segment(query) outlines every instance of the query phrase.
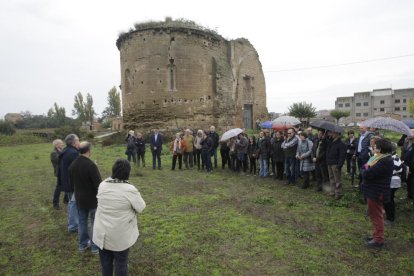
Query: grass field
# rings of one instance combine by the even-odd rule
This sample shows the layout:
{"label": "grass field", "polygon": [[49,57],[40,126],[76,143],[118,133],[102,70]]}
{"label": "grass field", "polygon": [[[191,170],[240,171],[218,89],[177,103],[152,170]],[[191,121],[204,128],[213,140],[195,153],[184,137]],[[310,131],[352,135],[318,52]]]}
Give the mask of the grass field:
{"label": "grass field", "polygon": [[[324,194],[315,192],[313,188],[304,191],[296,186],[285,186],[271,179],[261,179],[251,176],[243,176],[219,169],[210,174],[194,170],[170,171],[170,155],[163,156],[163,170],[153,170],[148,167],[151,154],[147,153],[147,168],[134,171],[130,181],[138,187],[148,206],[139,217],[140,236],[137,243],[131,248],[129,263],[130,275],[342,275],[414,275],[414,211],[406,197],[405,188],[397,191],[397,221],[395,225],[386,227],[386,248],[380,251],[364,248],[363,238],[371,233],[371,224],[364,216],[366,208],[360,201],[359,195],[351,186],[348,179],[344,181],[345,195],[339,202]],[[77,235],[67,233],[65,209],[57,211],[52,208],[52,195],[56,181],[49,159],[50,143],[9,147],[0,147],[0,275],[100,275],[99,258],[88,252],[82,254],[78,252]],[[100,147],[94,148],[92,160],[96,160],[103,178],[109,176],[112,163],[117,157],[124,157],[124,146]]]}

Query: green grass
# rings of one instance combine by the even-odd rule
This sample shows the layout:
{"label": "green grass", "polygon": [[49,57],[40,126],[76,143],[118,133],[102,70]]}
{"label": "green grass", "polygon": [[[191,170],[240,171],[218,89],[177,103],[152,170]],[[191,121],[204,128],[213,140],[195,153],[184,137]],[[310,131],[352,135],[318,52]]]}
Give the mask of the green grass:
{"label": "green grass", "polygon": [[[367,249],[363,244],[363,238],[371,232],[371,224],[364,216],[366,208],[360,201],[360,196],[351,187],[349,180],[344,180],[345,196],[340,201],[336,201],[325,194],[316,192],[312,189],[302,190],[295,186],[285,186],[277,181],[249,176],[243,176],[219,169],[210,174],[194,170],[170,171],[171,156],[163,155],[163,171],[149,169],[151,153],[147,152],[147,168],[133,171],[131,182],[137,186],[148,206],[138,218],[140,235],[137,243],[131,248],[129,262],[130,275],[285,275],[289,274],[336,275],[414,275],[414,210],[406,198],[405,188],[397,191],[397,222],[393,227],[386,227],[386,249],[380,251]],[[77,236],[66,232],[66,214],[64,210],[56,211],[52,208],[52,196],[56,180],[49,160],[50,144],[0,147],[0,275],[100,275],[99,258],[88,252],[83,254],[78,253]],[[116,158],[124,157],[124,146],[96,147],[91,158],[97,162],[103,178],[109,176],[112,163]]]}

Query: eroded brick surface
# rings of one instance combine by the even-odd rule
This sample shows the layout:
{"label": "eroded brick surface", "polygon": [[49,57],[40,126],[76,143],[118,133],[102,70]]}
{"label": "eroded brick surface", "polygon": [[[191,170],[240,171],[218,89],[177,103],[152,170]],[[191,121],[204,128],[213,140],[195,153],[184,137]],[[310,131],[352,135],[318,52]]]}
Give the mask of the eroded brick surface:
{"label": "eroded brick surface", "polygon": [[[247,39],[226,40],[222,37],[198,30],[182,28],[155,28],[131,32],[117,43],[120,51],[121,67],[121,77],[123,109],[125,127],[133,129],[137,128],[144,129],[156,127],[160,129],[173,130],[188,127],[196,129],[214,125],[222,129],[234,127],[255,127],[255,120],[267,116],[265,81],[258,55],[253,47]],[[251,117],[251,124],[244,121],[244,116]],[[248,109],[251,104],[251,115],[243,109]]]}

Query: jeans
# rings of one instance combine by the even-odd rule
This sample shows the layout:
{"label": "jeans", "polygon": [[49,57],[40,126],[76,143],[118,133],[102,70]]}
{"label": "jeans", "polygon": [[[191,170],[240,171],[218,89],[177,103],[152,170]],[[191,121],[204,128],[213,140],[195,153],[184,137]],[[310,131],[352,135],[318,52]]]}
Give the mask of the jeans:
{"label": "jeans", "polygon": [[99,250],[100,259],[102,268],[102,275],[105,276],[112,276],[114,271],[114,262],[115,264],[115,275],[118,276],[124,276],[128,275],[128,259],[129,247],[128,249],[121,251],[112,251],[104,249],[103,250]]}
{"label": "jeans", "polygon": [[259,156],[260,167],[259,176],[262,177],[266,177],[268,174],[268,158],[262,155]]}
{"label": "jeans", "polygon": [[294,157],[287,157],[285,163],[286,161],[286,174],[288,183],[291,184],[295,183],[296,177],[296,158]]}
{"label": "jeans", "polygon": [[74,193],[70,192],[68,192],[67,195],[70,200],[69,199],[68,208],[68,231],[73,232],[77,231],[78,229],[78,223],[79,221],[78,216],[78,212],[75,197]]}
{"label": "jeans", "polygon": [[[80,250],[84,249],[89,246],[88,245],[90,242],[91,246],[92,251],[93,250],[97,250],[98,248],[92,241],[92,236],[94,223],[96,208],[94,209],[78,209],[79,213],[79,227],[78,231],[79,235],[79,248]],[[89,238],[88,227],[88,217],[90,217],[91,225],[91,235]]]}

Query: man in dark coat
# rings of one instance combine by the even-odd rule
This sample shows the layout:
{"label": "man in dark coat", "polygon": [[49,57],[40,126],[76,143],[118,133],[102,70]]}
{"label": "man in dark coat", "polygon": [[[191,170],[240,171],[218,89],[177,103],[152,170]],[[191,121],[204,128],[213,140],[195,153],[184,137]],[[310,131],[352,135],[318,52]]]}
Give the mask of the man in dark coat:
{"label": "man in dark coat", "polygon": [[82,252],[91,247],[92,252],[96,254],[99,253],[99,249],[92,241],[92,237],[89,237],[88,230],[88,217],[90,217],[91,230],[93,229],[95,214],[97,206],[97,200],[96,196],[98,192],[98,187],[102,180],[98,169],[95,163],[90,160],[92,146],[90,142],[82,142],[79,148],[80,156],[71,164],[69,168],[70,182],[74,189],[79,218],[79,250]]}
{"label": "man in dark coat", "polygon": [[[63,141],[59,139],[57,139],[53,141],[53,150],[50,155],[51,162],[53,166],[55,176],[58,177],[59,168],[59,157],[63,149],[64,145]],[[59,199],[62,188],[60,184],[59,180],[57,177],[56,181],[56,185],[53,197],[53,208],[57,210],[61,209],[60,208],[59,205]],[[64,197],[64,203],[66,204],[68,203],[68,199],[65,194]]]}
{"label": "man in dark coat", "polygon": [[329,143],[328,142],[327,137],[325,137],[325,131],[323,130],[319,130],[318,132],[318,136],[314,139],[313,152],[313,157],[314,155],[313,161],[315,164],[315,170],[317,185],[316,190],[318,191],[322,191],[323,187],[323,183],[327,182],[329,181],[328,170],[326,162],[326,156],[327,148]]}
{"label": "man in dark coat", "polygon": [[79,146],[79,137],[75,134],[70,134],[66,136],[65,141],[66,146],[63,150],[59,157],[59,165],[58,178],[59,184],[62,188],[62,189],[66,194],[69,200],[68,207],[68,232],[77,232],[78,228],[78,213],[75,200],[73,187],[70,184],[69,167],[73,161],[77,158],[79,154],[78,150]]}
{"label": "man in dark coat", "polygon": [[150,138],[150,148],[152,153],[153,161],[153,169],[156,169],[156,159],[158,163],[158,168],[160,171],[161,167],[161,154],[163,142],[163,137],[158,131],[158,129],[154,129],[153,132],[153,133]]}
{"label": "man in dark coat", "polygon": [[328,146],[326,156],[326,161],[328,169],[330,185],[331,190],[329,195],[335,196],[335,199],[339,199],[343,196],[341,180],[341,173],[342,167],[345,161],[346,155],[346,146],[341,140],[341,136],[339,133],[331,132],[328,134],[332,137],[332,142]]}
{"label": "man in dark coat", "polygon": [[211,139],[213,143],[212,153],[211,154],[213,158],[214,156],[214,167],[216,170],[217,166],[217,149],[219,145],[219,136],[215,131],[215,126],[211,126],[208,135]]}

